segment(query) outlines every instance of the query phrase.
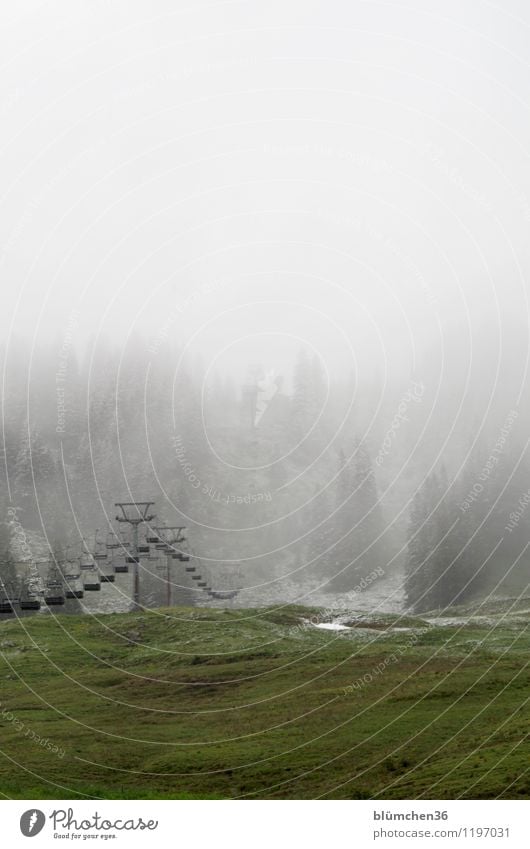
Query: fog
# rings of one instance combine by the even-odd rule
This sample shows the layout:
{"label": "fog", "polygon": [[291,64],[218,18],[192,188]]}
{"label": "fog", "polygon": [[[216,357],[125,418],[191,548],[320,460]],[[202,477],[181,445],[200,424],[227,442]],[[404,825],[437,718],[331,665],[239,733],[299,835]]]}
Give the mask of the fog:
{"label": "fog", "polygon": [[[3,445],[2,498],[30,539],[31,556],[20,551],[11,514],[1,544],[17,564],[54,557],[63,563],[65,547],[113,527],[116,500],[155,500],[159,523],[184,524],[210,586],[240,589],[239,604],[320,600],[326,593],[337,603],[378,567],[382,593],[415,610],[435,609],[489,593],[523,592],[528,582],[528,294],[530,201],[528,32],[521,3],[459,3],[295,2],[180,3],[88,2],[19,3],[2,9],[0,264],[2,276]],[[162,604],[161,580],[144,564],[144,603]],[[6,553],[4,574],[13,581]]]}

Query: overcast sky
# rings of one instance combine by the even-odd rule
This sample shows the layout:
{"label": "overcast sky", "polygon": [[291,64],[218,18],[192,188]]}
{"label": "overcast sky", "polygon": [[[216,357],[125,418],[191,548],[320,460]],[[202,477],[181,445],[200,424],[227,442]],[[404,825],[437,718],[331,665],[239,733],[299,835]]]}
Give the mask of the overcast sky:
{"label": "overcast sky", "polygon": [[207,365],[235,369],[252,360],[277,368],[303,344],[320,354],[327,366],[417,365],[415,358],[426,344],[447,344],[453,327],[490,319],[505,332],[511,320],[527,321],[530,207],[530,9],[520,0],[502,2],[418,0],[383,2],[275,0],[268,2],[186,2],[90,0],[23,2],[2,5],[0,265],[2,277],[1,337],[14,333],[33,341],[62,335],[75,316],[77,341],[99,332],[119,343],[140,330],[155,348],[162,332],[203,352]]}

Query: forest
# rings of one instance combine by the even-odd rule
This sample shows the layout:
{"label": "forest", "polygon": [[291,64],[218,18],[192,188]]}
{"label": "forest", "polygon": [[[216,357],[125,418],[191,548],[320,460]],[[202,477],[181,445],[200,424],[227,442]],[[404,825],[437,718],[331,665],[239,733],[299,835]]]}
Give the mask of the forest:
{"label": "forest", "polygon": [[14,342],[3,354],[4,383],[0,545],[2,582],[7,586],[37,551],[58,558],[79,539],[93,540],[96,529],[103,535],[112,527],[117,499],[156,501],[158,522],[187,525],[193,551],[221,581],[227,579],[252,592],[253,605],[285,598],[293,592],[345,596],[377,567],[380,581],[399,580],[404,608],[414,612],[438,610],[491,594],[502,596],[523,589],[528,583],[527,541],[530,529],[530,480],[527,450],[528,416],[523,398],[510,394],[502,378],[520,360],[515,328],[512,346],[505,349],[493,404],[481,381],[492,353],[486,327],[477,343],[478,371],[462,374],[460,349],[445,353],[442,369],[437,352],[426,350],[414,374],[346,373],[330,378],[319,358],[303,347],[281,375],[263,364],[247,364],[245,380],[205,369],[200,353],[180,350],[168,339],[154,348],[138,335],[119,348],[100,338],[80,348],[60,340],[32,352]]}

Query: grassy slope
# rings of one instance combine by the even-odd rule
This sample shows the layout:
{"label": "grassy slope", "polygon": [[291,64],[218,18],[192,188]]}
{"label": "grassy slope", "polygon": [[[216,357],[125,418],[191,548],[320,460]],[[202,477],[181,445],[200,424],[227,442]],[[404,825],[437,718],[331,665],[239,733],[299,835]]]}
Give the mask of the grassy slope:
{"label": "grassy slope", "polygon": [[[300,626],[307,609],[291,607],[278,611],[171,610],[100,617],[35,617],[0,623],[0,710],[10,710],[23,727],[1,714],[0,790],[8,797],[29,798],[121,797],[126,798],[212,798],[246,796],[268,798],[380,798],[530,797],[530,774],[526,744],[528,708],[524,705],[530,692],[528,614],[521,605],[507,617],[439,627],[408,631],[394,631],[381,617],[370,628],[338,633]],[[27,728],[65,750],[62,759],[25,736]],[[372,681],[346,695],[343,689],[366,674]]]}

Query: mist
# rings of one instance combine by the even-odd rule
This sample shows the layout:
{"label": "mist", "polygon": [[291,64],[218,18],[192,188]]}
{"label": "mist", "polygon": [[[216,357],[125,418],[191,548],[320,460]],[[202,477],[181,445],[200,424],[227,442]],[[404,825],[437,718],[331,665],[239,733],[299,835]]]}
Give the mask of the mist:
{"label": "mist", "polygon": [[[91,551],[115,528],[115,502],[154,500],[158,523],[186,525],[189,548],[211,588],[237,589],[240,606],[288,602],[342,604],[370,589],[387,609],[431,610],[494,593],[520,592],[528,583],[528,231],[530,208],[528,81],[518,3],[499,9],[429,1],[402,7],[372,3],[195,4],[176,8],[170,3],[23,3],[2,11],[2,197],[0,205],[3,501],[6,581],[20,578],[29,563],[66,562],[81,539]],[[156,567],[142,563],[143,604],[160,607],[166,590]],[[183,572],[174,576],[175,594],[188,587]],[[131,591],[125,579],[118,592],[128,605]],[[31,550],[21,551],[19,523]],[[194,604],[212,602],[194,590]]]}

